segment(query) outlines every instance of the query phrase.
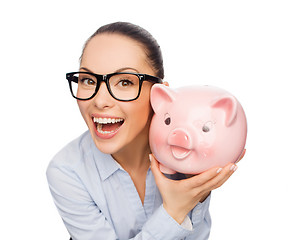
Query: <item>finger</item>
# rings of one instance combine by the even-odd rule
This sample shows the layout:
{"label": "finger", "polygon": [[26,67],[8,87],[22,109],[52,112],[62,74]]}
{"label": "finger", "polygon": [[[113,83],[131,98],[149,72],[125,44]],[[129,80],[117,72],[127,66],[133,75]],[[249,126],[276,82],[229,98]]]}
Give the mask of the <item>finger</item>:
{"label": "finger", "polygon": [[198,175],[188,179],[181,181],[186,181],[188,185],[189,183],[190,185],[190,187],[193,188],[199,187],[205,184],[218,175],[222,170],[222,168],[216,167],[214,167]]}
{"label": "finger", "polygon": [[205,192],[214,190],[218,188],[224,184],[231,176],[237,169],[237,167],[235,164],[231,164],[226,165],[223,169],[220,174],[219,174],[214,178],[210,181],[206,183],[206,184],[202,186],[202,191]]}
{"label": "finger", "polygon": [[159,168],[159,164],[158,162],[153,155],[154,154],[149,154],[149,158],[151,163],[151,170],[154,176],[156,183],[161,183],[159,182],[164,180],[162,179],[166,179],[165,178]]}

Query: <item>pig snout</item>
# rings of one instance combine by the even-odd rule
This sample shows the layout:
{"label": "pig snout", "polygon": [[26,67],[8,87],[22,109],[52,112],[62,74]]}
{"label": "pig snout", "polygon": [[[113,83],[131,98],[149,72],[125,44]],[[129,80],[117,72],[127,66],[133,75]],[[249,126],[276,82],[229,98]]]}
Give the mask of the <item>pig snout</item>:
{"label": "pig snout", "polygon": [[168,144],[170,145],[171,151],[173,155],[176,159],[183,159],[189,155],[193,148],[193,142],[192,138],[187,130],[178,128],[179,129],[175,129],[169,134],[168,139]]}

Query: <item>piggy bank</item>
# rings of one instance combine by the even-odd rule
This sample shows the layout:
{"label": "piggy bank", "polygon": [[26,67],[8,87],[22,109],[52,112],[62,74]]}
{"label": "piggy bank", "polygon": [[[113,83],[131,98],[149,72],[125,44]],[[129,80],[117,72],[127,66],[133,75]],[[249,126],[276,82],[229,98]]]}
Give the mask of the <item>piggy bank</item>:
{"label": "piggy bank", "polygon": [[236,162],[243,152],[245,145],[247,133],[247,124],[245,114],[242,107],[235,97],[226,91],[222,89],[210,86],[188,86],[177,89],[172,89],[161,84],[156,84],[152,87],[150,98],[152,107],[154,111],[154,115],[151,122],[149,137],[151,151],[159,162],[160,166],[160,171],[166,174],[182,173],[185,174],[198,174],[213,167],[223,167],[230,162]]}

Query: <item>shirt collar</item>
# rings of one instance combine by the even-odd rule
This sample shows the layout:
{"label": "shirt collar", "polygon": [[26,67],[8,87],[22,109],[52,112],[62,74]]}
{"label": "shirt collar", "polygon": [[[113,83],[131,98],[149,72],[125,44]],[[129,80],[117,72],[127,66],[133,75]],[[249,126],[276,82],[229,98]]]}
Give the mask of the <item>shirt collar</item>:
{"label": "shirt collar", "polygon": [[121,166],[116,162],[110,154],[105,154],[101,152],[100,152],[97,148],[98,152],[97,156],[95,156],[95,160],[97,167],[99,171],[99,175],[100,175],[102,181],[106,180],[109,177],[118,170],[119,170]]}
{"label": "shirt collar", "polygon": [[120,169],[124,170],[123,169],[120,165],[120,164],[116,162],[110,154],[107,154],[103,153],[99,150],[97,148],[92,138],[91,139],[91,144],[90,146],[93,150],[93,157],[98,170],[102,181],[106,180],[109,177],[115,172]]}

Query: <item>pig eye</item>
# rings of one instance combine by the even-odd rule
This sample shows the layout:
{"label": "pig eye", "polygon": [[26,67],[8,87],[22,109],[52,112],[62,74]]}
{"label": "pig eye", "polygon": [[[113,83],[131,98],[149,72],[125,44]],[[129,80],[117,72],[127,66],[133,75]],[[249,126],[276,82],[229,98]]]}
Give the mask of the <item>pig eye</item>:
{"label": "pig eye", "polygon": [[203,127],[202,126],[202,131],[206,133],[210,131],[212,128],[212,122],[208,121],[210,122],[205,123]]}
{"label": "pig eye", "polygon": [[205,133],[210,131],[210,128],[208,126],[204,125],[202,128],[202,131],[205,132]]}
{"label": "pig eye", "polygon": [[170,115],[169,114],[165,114],[165,120],[164,121],[166,125],[170,125],[171,121]]}

